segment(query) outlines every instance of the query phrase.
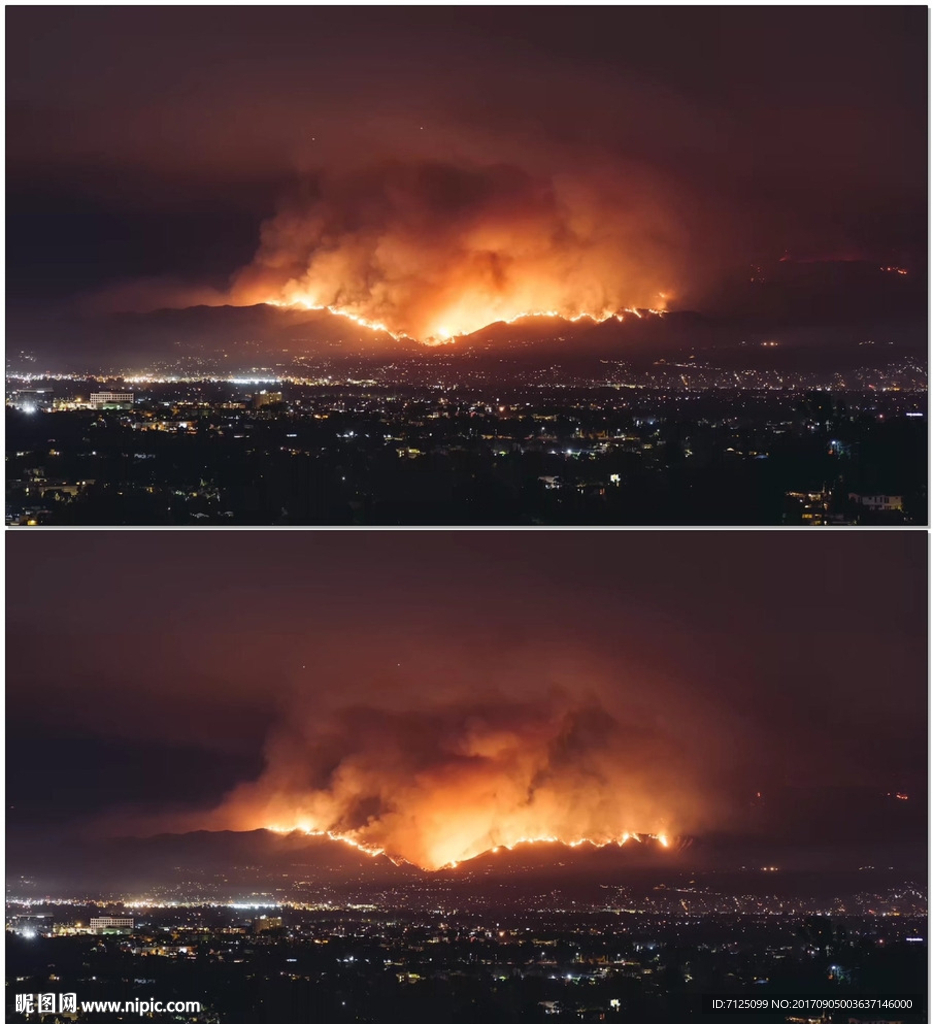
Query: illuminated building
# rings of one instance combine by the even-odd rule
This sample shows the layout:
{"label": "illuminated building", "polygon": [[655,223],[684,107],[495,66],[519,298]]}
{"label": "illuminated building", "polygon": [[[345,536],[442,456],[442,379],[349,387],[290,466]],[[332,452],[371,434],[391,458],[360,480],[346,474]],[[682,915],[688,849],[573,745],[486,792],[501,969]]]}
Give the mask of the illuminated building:
{"label": "illuminated building", "polygon": [[268,392],[264,390],[253,396],[252,401],[253,409],[259,409],[271,405],[283,403],[283,392]]}
{"label": "illuminated building", "polygon": [[804,525],[826,525],[831,495],[828,490],[809,492],[787,492],[785,497],[794,500],[798,505],[800,520]]}
{"label": "illuminated building", "polygon": [[73,411],[86,408],[89,406],[80,395],[67,398],[54,398],[52,407],[54,412],[69,411]]}
{"label": "illuminated building", "polygon": [[28,914],[26,915],[14,915],[8,919],[6,926],[7,931],[17,934],[25,938],[34,938],[39,935],[43,935],[48,933],[52,924],[51,914]]}
{"label": "illuminated building", "polygon": [[134,394],[123,392],[111,392],[98,392],[90,394],[89,403],[92,408],[97,409],[123,409],[132,408],[134,401]]}
{"label": "illuminated building", "polygon": [[108,917],[90,918],[89,929],[93,934],[108,933],[123,933],[132,931],[134,923],[133,918],[118,918],[106,916]]}
{"label": "illuminated building", "polygon": [[877,511],[903,511],[903,500],[902,496],[883,495],[862,495],[855,493],[849,493],[849,499],[864,507]]}
{"label": "illuminated building", "polygon": [[52,390],[44,389],[36,390],[23,390],[15,392],[9,399],[9,404],[23,412],[30,413],[50,408],[53,401]]}

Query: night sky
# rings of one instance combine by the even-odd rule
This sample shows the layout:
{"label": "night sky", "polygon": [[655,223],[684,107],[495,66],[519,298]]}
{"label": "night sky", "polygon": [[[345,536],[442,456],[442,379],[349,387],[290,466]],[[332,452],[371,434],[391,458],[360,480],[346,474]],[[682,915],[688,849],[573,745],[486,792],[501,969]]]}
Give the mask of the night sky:
{"label": "night sky", "polygon": [[[335,257],[311,275],[325,301],[341,303],[419,337],[438,330],[452,309],[451,330],[473,328],[478,314],[458,307],[464,282],[515,291],[514,303],[544,304],[558,283],[572,290],[552,300],[562,310],[574,301],[645,306],[668,288],[672,307],[730,314],[743,303],[732,289],[760,264],[766,277],[783,257],[805,268],[828,261],[899,265],[923,281],[926,244],[926,9],[922,7],[814,8],[18,8],[7,10],[8,302],[17,342],[40,342],[49,317],[202,302],[255,302],[273,296],[327,244]],[[904,312],[890,289],[878,293],[876,314],[889,317]],[[387,259],[395,278],[373,270],[375,257]],[[911,292],[912,312],[922,319],[925,300]]]}
{"label": "night sky", "polygon": [[[113,834],[206,827],[257,828],[274,822],[249,815],[276,788],[279,809],[349,777],[365,794],[343,813],[387,815],[370,789],[374,770],[427,780],[412,799],[412,831],[436,794],[477,785],[472,766],[481,761],[503,776],[523,770],[498,752],[513,741],[532,748],[555,718],[571,724],[549,748],[547,769],[535,775],[538,788],[576,785],[575,807],[600,790],[637,794],[634,815],[672,814],[673,825],[701,838],[719,833],[774,844],[922,843],[926,828],[926,536],[918,533],[807,534],[741,533],[172,533],[8,536],[8,818],[11,843],[37,832],[65,837],[100,825]],[[228,798],[235,786],[258,779],[260,788]],[[383,829],[390,842],[409,842],[391,822]]]}

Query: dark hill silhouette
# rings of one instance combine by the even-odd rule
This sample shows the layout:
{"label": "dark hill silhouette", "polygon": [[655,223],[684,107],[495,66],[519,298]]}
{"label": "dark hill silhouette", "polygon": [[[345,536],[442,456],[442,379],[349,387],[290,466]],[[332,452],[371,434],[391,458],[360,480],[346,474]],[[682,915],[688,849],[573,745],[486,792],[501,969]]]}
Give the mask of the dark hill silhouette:
{"label": "dark hill silhouette", "polygon": [[866,262],[783,262],[751,269],[741,268],[703,303],[702,310],[675,309],[664,316],[624,314],[624,320],[592,321],[530,316],[511,323],[495,322],[450,344],[432,346],[369,329],[328,311],[272,306],[202,306],[137,313],[50,316],[41,329],[8,321],[8,348],[12,353],[24,348],[38,353],[50,369],[141,370],[160,360],[174,364],[181,358],[233,370],[304,358],[390,360],[415,354],[423,358],[505,358],[536,363],[553,359],[663,357],[687,348],[694,352],[735,347],[779,334],[786,344],[815,351],[878,336],[925,351],[925,275],[914,268],[903,274]]}

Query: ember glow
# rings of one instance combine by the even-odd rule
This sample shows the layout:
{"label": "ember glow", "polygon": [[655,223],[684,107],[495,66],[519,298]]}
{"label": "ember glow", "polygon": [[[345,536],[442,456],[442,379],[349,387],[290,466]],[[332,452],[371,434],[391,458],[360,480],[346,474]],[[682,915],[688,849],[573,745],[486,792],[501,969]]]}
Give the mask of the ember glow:
{"label": "ember glow", "polygon": [[642,183],[617,175],[605,180],[552,177],[538,180],[520,168],[504,166],[468,168],[436,163],[410,165],[395,163],[341,178],[321,174],[304,199],[294,200],[263,226],[261,244],[253,263],[235,276],[231,299],[238,304],[264,303],[310,309],[326,309],[364,327],[439,345],[494,323],[536,316],[601,321],[666,311],[675,277],[672,254],[676,249],[676,232],[661,200]]}
{"label": "ember glow", "polygon": [[573,706],[550,700],[545,708],[516,703],[438,708],[404,713],[360,709],[344,710],[327,723],[290,723],[268,743],[266,770],[258,781],[237,787],[208,823],[211,828],[256,829],[327,836],[373,855],[380,854],[430,870],[453,866],[491,851],[531,843],[604,846],[649,840],[667,848],[669,839],[694,823],[702,797],[684,782],[685,771],[664,737],[625,725],[599,705]]}
{"label": "ember glow", "polygon": [[[671,840],[665,835],[647,835],[623,833],[620,837],[609,839],[595,839],[587,837],[572,839],[565,839],[555,835],[544,835],[518,838],[512,842],[490,846],[478,852],[447,863],[433,863],[418,865],[428,870],[437,870],[455,867],[485,853],[497,853],[501,850],[513,850],[517,847],[525,845],[558,844],[571,848],[575,848],[586,845],[596,848],[601,848],[612,845],[620,847],[631,841],[641,843],[647,840],[659,843],[663,848],[671,847]],[[351,836],[327,830],[318,830],[306,824],[298,827],[290,827],[278,825],[266,825],[267,830],[285,834],[297,832],[312,836],[323,836],[334,841],[343,842],[373,857],[384,855],[397,862],[403,862],[404,858],[392,855],[382,848],[368,845],[355,839]]]}
{"label": "ember glow", "polygon": [[[665,309],[633,309],[618,312],[606,311],[600,314],[582,313],[574,315],[566,315],[554,310],[538,311],[524,311],[509,317],[479,314],[471,320],[471,327],[458,329],[445,326],[437,328],[435,333],[426,337],[412,338],[428,345],[439,345],[451,343],[458,338],[495,323],[511,323],[530,318],[546,318],[561,319],[571,322],[590,320],[596,324],[612,319],[623,322],[628,314],[642,320],[646,316],[664,316]],[[340,316],[368,329],[387,333],[397,340],[403,337],[411,337],[404,332],[394,332],[383,323],[371,321],[345,310],[329,306],[316,305],[312,299],[304,298],[291,301],[284,301],[277,299],[267,299],[265,304],[278,306],[311,310],[326,311],[336,316]]]}

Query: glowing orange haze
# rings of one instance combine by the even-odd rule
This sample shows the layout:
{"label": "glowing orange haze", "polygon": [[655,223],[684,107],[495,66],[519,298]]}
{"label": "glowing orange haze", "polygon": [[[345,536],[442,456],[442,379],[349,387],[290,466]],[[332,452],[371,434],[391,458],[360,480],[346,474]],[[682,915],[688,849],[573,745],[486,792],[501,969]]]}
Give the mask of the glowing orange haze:
{"label": "glowing orange haze", "polygon": [[311,195],[291,203],[263,226],[261,244],[253,263],[235,276],[231,295],[236,304],[266,303],[329,310],[366,327],[437,344],[497,322],[533,315],[603,320],[639,310],[664,311],[670,294],[672,237],[668,219],[643,187],[616,180],[538,179],[515,167],[465,168],[433,163],[392,164],[340,177],[320,176]]}
{"label": "glowing orange haze", "polygon": [[574,706],[551,702],[549,706],[504,704],[488,707],[443,707],[404,713],[359,709],[347,710],[325,725],[313,721],[292,723],[268,745],[268,766],[260,780],[237,787],[206,824],[213,828],[294,830],[327,835],[374,854],[380,853],[432,870],[473,858],[485,852],[535,840],[602,845],[653,836],[664,844],[690,821],[700,797],[673,774],[662,741],[625,728],[598,705]]}

